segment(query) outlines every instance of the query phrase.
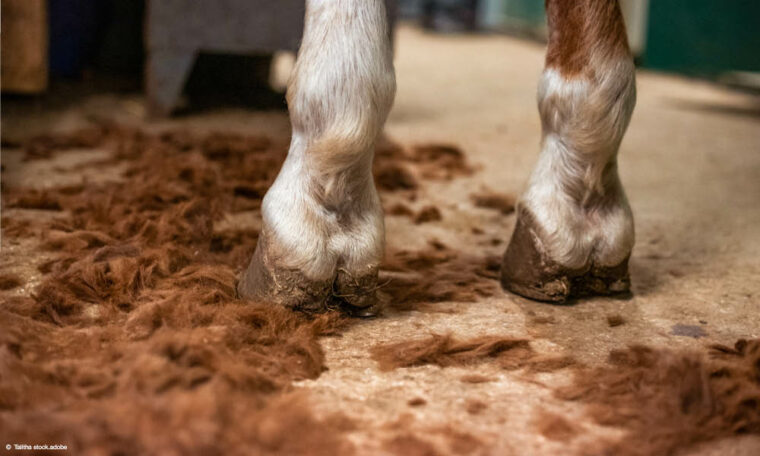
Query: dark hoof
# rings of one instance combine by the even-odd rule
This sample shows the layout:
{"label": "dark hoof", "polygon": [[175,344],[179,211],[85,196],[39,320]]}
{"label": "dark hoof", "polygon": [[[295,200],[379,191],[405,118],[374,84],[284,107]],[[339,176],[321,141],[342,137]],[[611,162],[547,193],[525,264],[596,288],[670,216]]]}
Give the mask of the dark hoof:
{"label": "dark hoof", "polygon": [[263,232],[259,239],[255,252],[247,269],[243,272],[237,287],[238,296],[242,298],[268,302],[294,310],[309,313],[319,313],[338,309],[352,316],[365,318],[377,315],[381,309],[376,296],[377,282],[377,269],[373,270],[359,278],[355,278],[343,270],[339,271],[336,278],[332,280],[314,281],[297,270],[278,267],[271,254],[266,237]]}
{"label": "dark hoof", "polygon": [[357,317],[366,318],[373,317],[378,315],[382,307],[377,297],[378,281],[378,268],[370,268],[366,272],[357,278],[345,269],[339,268],[333,287],[333,299],[340,307],[345,312],[352,316]]}
{"label": "dark hoof", "polygon": [[375,317],[379,315],[382,309],[381,305],[377,301],[375,304],[370,306],[361,308],[352,306],[347,304],[340,305],[340,310],[350,316],[356,318],[371,318]]}
{"label": "dark hoof", "polygon": [[531,214],[520,208],[515,229],[502,261],[501,274],[501,283],[504,289],[534,300],[557,303],[563,303],[572,298],[596,295],[613,295],[629,293],[630,287],[630,280],[628,272],[628,258],[615,267],[596,266],[592,264],[580,269],[570,269],[560,265],[548,257],[541,247],[536,226]]}
{"label": "dark hoof", "polygon": [[276,266],[268,251],[266,237],[261,235],[255,252],[247,269],[243,272],[237,287],[238,295],[242,298],[270,302],[287,308],[312,313],[327,311],[332,288],[332,284],[328,281],[314,281],[307,278],[299,271]]}

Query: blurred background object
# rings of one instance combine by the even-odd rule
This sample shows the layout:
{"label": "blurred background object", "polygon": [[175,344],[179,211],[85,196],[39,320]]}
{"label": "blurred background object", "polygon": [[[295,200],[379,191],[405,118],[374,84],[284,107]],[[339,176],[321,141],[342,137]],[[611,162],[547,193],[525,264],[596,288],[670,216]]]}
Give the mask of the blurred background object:
{"label": "blurred background object", "polygon": [[430,0],[402,1],[405,17],[420,17],[420,23],[425,29],[439,31],[451,32],[474,31],[479,28],[478,15],[480,0]]}
{"label": "blurred background object", "polygon": [[2,62],[0,72],[2,76],[1,84],[3,92],[38,93],[43,91],[47,88],[48,80],[48,29],[46,25],[47,12],[45,0],[2,0],[1,8],[2,48]]}
{"label": "blurred background object", "polygon": [[[88,91],[94,87],[147,92],[148,111],[155,115],[167,115],[180,109],[198,109],[230,104],[261,109],[286,108],[282,88],[269,85],[273,54],[283,51],[293,54],[300,44],[305,0],[114,0],[2,0],[2,89],[4,93],[41,94],[48,90],[55,92],[63,80],[66,91],[79,81]],[[619,0],[627,23],[629,40],[640,67],[706,78],[743,88],[760,88],[760,33],[757,28],[760,6],[757,0],[734,0],[719,2],[711,0]],[[535,40],[546,39],[544,0],[386,0],[391,21],[398,15],[435,33],[503,33]]]}
{"label": "blurred background object", "polygon": [[[162,115],[168,114],[174,107],[197,55],[201,51],[217,54],[258,55],[269,56],[279,50],[297,51],[303,26],[304,0],[281,0],[275,3],[267,0],[162,0],[149,2],[147,17],[147,88],[150,110],[153,114]],[[216,72],[221,78],[211,84],[239,90],[233,76],[248,73],[236,71],[226,72],[218,66]],[[270,59],[266,57],[252,62],[254,68],[258,63],[268,70]],[[260,71],[254,69],[249,73],[252,80],[262,81]],[[201,76],[197,76],[195,85],[200,88],[208,87]],[[224,58],[216,58],[217,63],[224,67]]]}

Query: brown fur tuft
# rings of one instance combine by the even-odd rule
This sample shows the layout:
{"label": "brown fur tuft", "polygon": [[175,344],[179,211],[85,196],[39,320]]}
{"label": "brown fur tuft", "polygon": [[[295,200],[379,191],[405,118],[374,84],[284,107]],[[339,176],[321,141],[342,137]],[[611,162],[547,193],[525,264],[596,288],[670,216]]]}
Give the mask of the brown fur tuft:
{"label": "brown fur tuft", "polygon": [[625,437],[602,452],[606,454],[631,455],[672,454],[701,442],[745,434],[760,434],[760,340],[739,340],[734,347],[714,346],[709,357],[698,353],[673,352],[638,346],[610,353],[609,365],[578,370],[573,385],[559,390],[558,396],[564,399],[586,403],[593,419],[601,425],[624,427],[628,431]]}

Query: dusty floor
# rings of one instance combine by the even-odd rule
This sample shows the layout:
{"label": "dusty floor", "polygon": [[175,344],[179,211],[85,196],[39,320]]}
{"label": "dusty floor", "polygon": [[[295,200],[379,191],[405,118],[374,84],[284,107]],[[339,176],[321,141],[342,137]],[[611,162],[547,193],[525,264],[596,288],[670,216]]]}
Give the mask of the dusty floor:
{"label": "dusty floor", "polygon": [[[339,410],[363,424],[348,434],[360,454],[384,454],[393,450],[386,442],[403,430],[426,438],[440,454],[480,452],[484,454],[575,454],[591,441],[619,438],[621,430],[596,426],[585,418],[583,405],[557,400],[551,388],[570,381],[562,371],[531,376],[483,363],[476,372],[489,379],[481,383],[462,382],[462,376],[474,374],[471,368],[424,366],[381,372],[368,353],[373,346],[438,333],[467,338],[484,335],[527,337],[540,352],[570,355],[590,364],[603,362],[610,350],[637,343],[670,348],[700,348],[712,343],[732,344],[738,338],[760,338],[760,99],[700,82],[642,72],[638,73],[638,104],[620,153],[620,172],[636,217],[637,243],[632,258],[633,297],[629,300],[591,299],[568,306],[548,306],[503,293],[471,303],[441,303],[433,311],[389,312],[382,318],[358,323],[338,337],[323,338],[328,368],[318,379],[299,382],[297,387],[307,391],[315,410],[326,416]],[[398,34],[396,63],[398,94],[385,131],[397,143],[448,142],[460,145],[479,171],[448,183],[428,182],[421,190],[420,200],[436,204],[442,212],[442,220],[418,225],[405,216],[386,217],[388,246],[421,249],[433,238],[460,251],[481,255],[501,255],[513,227],[514,216],[474,207],[469,196],[485,188],[518,196],[537,156],[540,124],[535,106],[535,86],[543,61],[542,45],[501,37],[432,36],[404,27]],[[3,136],[21,137],[45,131],[65,131],[98,119],[110,119],[154,131],[179,126],[205,131],[220,130],[288,135],[287,114],[224,110],[158,122],[145,121],[143,99],[131,96],[99,95],[52,111],[26,108],[3,113]],[[42,185],[67,179],[82,180],[82,172],[64,170],[99,156],[97,151],[82,151],[57,164],[21,164],[17,155],[3,154],[6,184]],[[537,417],[548,411],[570,417],[583,431],[565,442],[544,437],[536,427]],[[38,279],[22,244],[12,245],[3,239],[3,269],[22,273],[31,280],[15,293],[30,293]],[[747,455],[760,453],[760,437],[745,437],[710,443],[687,454]],[[111,174],[90,174],[88,180],[118,179],[118,169]],[[625,323],[614,327],[607,321],[610,315],[621,315]],[[465,435],[466,439],[450,439],[454,429]],[[230,224],[256,223],[233,219]],[[431,449],[417,448],[418,455]]]}

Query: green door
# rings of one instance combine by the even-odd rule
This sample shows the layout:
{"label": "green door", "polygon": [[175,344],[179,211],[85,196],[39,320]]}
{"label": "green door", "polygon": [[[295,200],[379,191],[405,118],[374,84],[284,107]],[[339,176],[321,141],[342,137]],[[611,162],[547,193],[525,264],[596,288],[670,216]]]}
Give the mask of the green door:
{"label": "green door", "polygon": [[650,0],[647,37],[642,63],[645,67],[703,76],[715,76],[726,71],[760,71],[760,0]]}

